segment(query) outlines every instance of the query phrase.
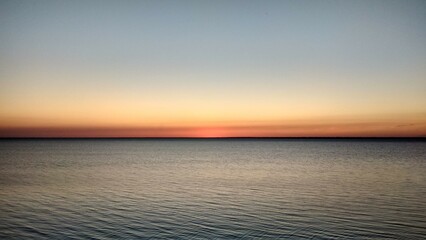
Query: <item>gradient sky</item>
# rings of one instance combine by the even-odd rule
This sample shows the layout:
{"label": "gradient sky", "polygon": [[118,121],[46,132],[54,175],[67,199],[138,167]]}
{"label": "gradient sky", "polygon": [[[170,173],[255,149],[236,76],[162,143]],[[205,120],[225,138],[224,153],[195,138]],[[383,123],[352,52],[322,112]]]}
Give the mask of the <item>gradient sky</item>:
{"label": "gradient sky", "polygon": [[242,136],[426,136],[426,1],[361,1],[159,1],[0,1],[0,137],[219,137]]}

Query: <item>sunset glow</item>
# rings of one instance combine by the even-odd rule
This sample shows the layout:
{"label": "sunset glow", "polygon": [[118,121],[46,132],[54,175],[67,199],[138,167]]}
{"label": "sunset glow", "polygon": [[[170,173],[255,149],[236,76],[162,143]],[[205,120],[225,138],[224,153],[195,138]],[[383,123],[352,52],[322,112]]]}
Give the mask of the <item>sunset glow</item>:
{"label": "sunset glow", "polygon": [[30,3],[7,1],[0,3],[0,137],[426,137],[426,35],[424,10],[426,6],[422,1],[399,2],[375,1],[367,6],[359,1],[326,2],[321,5],[311,1],[253,2],[242,7],[235,2],[155,2],[134,2],[122,5],[111,2],[103,4],[75,4],[71,2],[38,2]]}

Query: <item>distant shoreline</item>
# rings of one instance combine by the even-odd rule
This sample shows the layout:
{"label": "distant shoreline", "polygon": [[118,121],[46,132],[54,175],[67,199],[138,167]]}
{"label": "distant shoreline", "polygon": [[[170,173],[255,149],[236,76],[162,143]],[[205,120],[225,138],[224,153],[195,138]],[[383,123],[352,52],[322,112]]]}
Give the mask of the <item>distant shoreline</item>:
{"label": "distant shoreline", "polygon": [[426,137],[204,137],[206,138],[200,137],[0,137],[0,140],[201,140],[205,141],[220,140],[281,140],[343,140],[366,141],[426,141]]}

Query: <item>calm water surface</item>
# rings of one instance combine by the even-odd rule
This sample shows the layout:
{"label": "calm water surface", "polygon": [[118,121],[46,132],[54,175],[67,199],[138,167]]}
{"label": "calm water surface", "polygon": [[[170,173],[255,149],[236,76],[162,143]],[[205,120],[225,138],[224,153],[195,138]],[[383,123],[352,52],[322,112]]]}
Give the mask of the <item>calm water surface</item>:
{"label": "calm water surface", "polygon": [[426,239],[426,142],[383,141],[291,140],[13,140],[1,140],[0,148],[0,239],[114,239],[121,238],[226,239],[239,238],[248,239],[301,238],[324,239]]}

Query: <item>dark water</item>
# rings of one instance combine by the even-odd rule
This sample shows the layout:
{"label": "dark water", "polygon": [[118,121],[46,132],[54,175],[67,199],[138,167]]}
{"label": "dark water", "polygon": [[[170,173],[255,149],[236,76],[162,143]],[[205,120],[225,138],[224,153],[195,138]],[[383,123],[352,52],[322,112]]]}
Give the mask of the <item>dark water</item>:
{"label": "dark water", "polygon": [[250,239],[299,238],[326,239],[424,239],[426,235],[426,142],[382,141],[266,140],[65,140],[2,140],[0,146],[0,239],[106,239],[129,238],[217,239],[236,238]]}

